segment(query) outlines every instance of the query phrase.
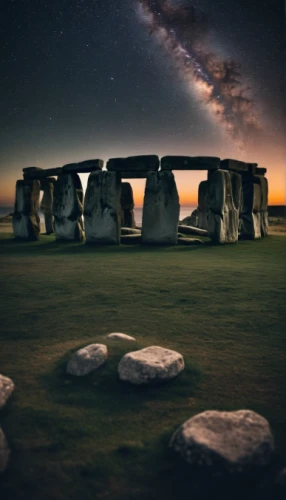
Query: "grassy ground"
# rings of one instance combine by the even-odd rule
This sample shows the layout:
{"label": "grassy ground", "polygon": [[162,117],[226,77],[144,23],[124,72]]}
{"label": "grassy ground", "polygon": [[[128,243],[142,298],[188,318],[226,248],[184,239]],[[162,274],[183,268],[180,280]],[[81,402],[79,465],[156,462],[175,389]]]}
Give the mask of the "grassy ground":
{"label": "grassy ground", "polygon": [[[149,248],[124,246],[95,248],[81,244],[58,244],[52,236],[42,236],[39,242],[23,243],[15,242],[10,234],[1,234],[0,247],[1,271],[1,303],[0,372],[12,378],[16,385],[16,391],[0,415],[0,420],[12,450],[10,466],[2,478],[1,499],[57,500],[100,499],[199,499],[202,494],[196,478],[192,477],[168,450],[168,442],[174,430],[189,417],[206,409],[253,409],[269,419],[275,436],[279,461],[286,462],[285,329],[286,237],[274,236],[255,242],[245,241],[233,246],[216,246]],[[161,387],[135,388],[118,382],[116,370],[119,359],[125,352],[149,345],[158,345],[177,350],[185,356],[186,369],[177,379]],[[97,372],[79,380],[66,376],[64,367],[72,352],[85,345],[96,342],[107,343],[111,359]],[[136,336],[137,344],[107,342],[105,336],[114,330]]]}

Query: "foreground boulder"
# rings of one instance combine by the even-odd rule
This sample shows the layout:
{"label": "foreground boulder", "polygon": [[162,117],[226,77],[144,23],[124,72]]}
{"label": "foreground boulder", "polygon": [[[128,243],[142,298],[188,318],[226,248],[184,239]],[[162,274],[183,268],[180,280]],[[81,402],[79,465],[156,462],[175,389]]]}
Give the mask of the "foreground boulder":
{"label": "foreground boulder", "polygon": [[67,366],[67,373],[73,375],[78,376],[82,376],[86,375],[101,366],[106,360],[108,356],[108,351],[106,346],[101,344],[91,344],[81,349],[74,353],[72,357]]}
{"label": "foreground boulder", "polygon": [[0,473],[4,472],[8,464],[8,463],[10,452],[7,441],[4,434],[0,426]]}
{"label": "foreground boulder", "polygon": [[184,368],[184,360],[182,355],[175,351],[156,346],[151,346],[141,350],[128,353],[122,358],[119,364],[118,369],[119,376],[122,381],[126,381],[136,385],[147,384],[153,382],[168,380],[177,376]]}
{"label": "foreground boulder", "polygon": [[0,408],[2,408],[14,390],[15,386],[12,380],[11,379],[0,374]]}
{"label": "foreground boulder", "polygon": [[267,420],[251,410],[241,410],[233,412],[206,411],[189,419],[175,432],[171,440],[170,445],[188,464],[212,467],[214,472],[219,473],[227,472],[234,473],[244,473],[254,468],[266,466],[270,461],[274,446],[272,433]]}
{"label": "foreground boulder", "polygon": [[126,340],[133,341],[137,340],[133,337],[123,333],[110,333],[112,334],[108,334],[107,337],[108,338],[112,340]]}

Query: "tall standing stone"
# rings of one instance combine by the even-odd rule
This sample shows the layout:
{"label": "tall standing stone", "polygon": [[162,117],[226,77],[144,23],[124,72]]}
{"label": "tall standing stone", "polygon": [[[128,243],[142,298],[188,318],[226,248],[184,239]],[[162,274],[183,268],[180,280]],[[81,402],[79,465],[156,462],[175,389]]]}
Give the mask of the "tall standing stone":
{"label": "tall standing stone", "polygon": [[120,218],[121,207],[120,203],[121,189],[121,183],[120,174],[114,171],[109,172],[105,171],[97,171],[91,173],[88,179],[88,183],[85,198],[84,210],[86,243],[109,244],[120,244]]}
{"label": "tall standing stone", "polygon": [[40,219],[38,214],[40,194],[40,183],[36,180],[18,180],[16,183],[16,189],[15,204],[12,222],[14,235],[17,238],[29,240],[36,240],[39,238],[40,230]]}
{"label": "tall standing stone", "polygon": [[237,208],[235,207],[233,199],[231,177],[230,172],[222,170],[209,172],[208,210],[208,229],[209,235],[213,242],[220,244],[234,243],[238,241],[238,235],[239,213]]}
{"label": "tall standing stone", "polygon": [[54,231],[53,203],[54,193],[54,186],[55,182],[56,182],[54,178],[48,178],[41,180],[41,190],[43,191],[43,195],[41,203],[40,208],[44,215],[45,221],[46,234],[52,234]]}
{"label": "tall standing stone", "polygon": [[[255,175],[254,177],[254,181],[255,183],[260,185],[261,191],[261,199],[260,212],[261,232],[261,236],[264,237],[268,235],[268,180],[262,175]],[[260,170],[264,170],[266,169],[262,169]]]}
{"label": "tall standing stone", "polygon": [[208,181],[203,181],[199,184],[198,197],[198,226],[199,228],[207,230],[208,229],[207,212],[208,189]]}
{"label": "tall standing stone", "polygon": [[83,239],[83,225],[82,221],[83,205],[83,190],[79,176],[75,173],[62,173],[58,178],[54,188],[53,212],[56,238],[57,240],[80,241]]}
{"label": "tall standing stone", "polygon": [[133,192],[131,184],[127,182],[123,182],[121,185],[121,201],[120,199],[121,207],[121,227],[126,227],[135,228],[136,226],[134,214],[134,203]]}
{"label": "tall standing stone", "polygon": [[142,243],[147,244],[176,244],[180,209],[179,198],[175,181],[174,176],[171,172],[163,171],[157,172],[152,172],[148,173],[145,190],[143,212],[142,235]]}
{"label": "tall standing stone", "polygon": [[242,223],[241,238],[246,239],[252,239],[250,240],[261,238],[261,209],[262,189],[261,184],[255,182],[255,177],[251,174],[243,174],[242,177],[243,204],[242,209],[241,219]]}

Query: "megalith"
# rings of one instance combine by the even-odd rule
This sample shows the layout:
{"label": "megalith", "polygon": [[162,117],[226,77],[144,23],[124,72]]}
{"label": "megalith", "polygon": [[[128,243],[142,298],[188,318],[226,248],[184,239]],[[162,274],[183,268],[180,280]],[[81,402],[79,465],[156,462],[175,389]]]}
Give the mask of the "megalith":
{"label": "megalith", "polygon": [[54,233],[54,224],[53,209],[54,187],[56,180],[53,178],[42,179],[40,185],[42,192],[43,190],[43,195],[40,207],[41,212],[44,214],[46,234],[50,234]]}
{"label": "megalith", "polygon": [[134,214],[134,203],[133,192],[131,184],[127,182],[122,182],[121,187],[121,201],[120,199],[121,207],[121,227],[126,227],[135,228],[136,226]]}
{"label": "megalith", "polygon": [[179,198],[173,173],[166,171],[157,172],[149,172],[147,176],[144,199],[142,230],[142,243],[147,244],[176,244],[180,211]]}
{"label": "megalith", "polygon": [[242,225],[240,237],[243,239],[252,239],[250,240],[261,238],[261,208],[262,192],[262,188],[261,184],[255,181],[255,177],[251,174],[244,174],[242,177],[243,203],[242,208],[241,219]]}
{"label": "megalith", "polygon": [[121,181],[120,174],[114,171],[96,171],[91,173],[88,179],[88,183],[85,197],[84,210],[86,243],[109,244],[120,244],[120,231],[121,207],[120,203],[121,191]]}
{"label": "megalith", "polygon": [[83,191],[81,182],[77,173],[62,173],[55,184],[54,189],[53,210],[56,239],[58,240],[77,241],[81,241],[83,238],[83,224],[82,220],[83,206]]}
{"label": "megalith", "polygon": [[238,241],[239,212],[234,203],[230,171],[218,170],[213,172],[209,172],[208,183],[209,181],[208,198],[208,233],[213,242],[220,244],[234,243]]}
{"label": "megalith", "polygon": [[12,221],[14,237],[29,240],[36,240],[39,238],[40,230],[40,219],[38,214],[40,194],[40,183],[36,180],[18,180],[16,183],[16,191],[14,211]]}
{"label": "megalith", "polygon": [[[261,193],[260,217],[261,227],[261,236],[264,237],[268,235],[268,182],[267,178],[262,175],[255,175],[254,178],[254,182],[259,185],[260,185]],[[260,170],[264,170],[266,169],[262,169]]]}
{"label": "megalith", "polygon": [[208,229],[207,212],[208,187],[208,181],[203,181],[199,184],[198,195],[198,226],[199,228],[207,230]]}

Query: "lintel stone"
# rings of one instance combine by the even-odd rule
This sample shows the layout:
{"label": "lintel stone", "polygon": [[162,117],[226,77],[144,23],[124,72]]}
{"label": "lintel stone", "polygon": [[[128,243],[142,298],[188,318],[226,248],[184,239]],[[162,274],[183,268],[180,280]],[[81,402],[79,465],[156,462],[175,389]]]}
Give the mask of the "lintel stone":
{"label": "lintel stone", "polygon": [[257,165],[256,163],[248,163],[232,159],[225,159],[220,162],[220,168],[223,170],[229,170],[239,172],[243,172],[256,173],[256,169]]}
{"label": "lintel stone", "polygon": [[65,165],[62,168],[64,173],[90,173],[94,171],[102,170],[104,164],[103,160],[99,159],[93,159],[91,160],[87,160],[77,163],[73,163]]}
{"label": "lintel stone", "polygon": [[204,157],[174,156],[166,156],[161,159],[161,171],[172,170],[216,170],[220,168],[220,158],[216,157]]}
{"label": "lintel stone", "polygon": [[159,157],[156,155],[142,155],[138,156],[123,158],[113,158],[107,161],[107,170],[110,171],[127,172],[131,171],[140,172],[146,172],[146,176],[148,171],[158,171],[159,167]]}

